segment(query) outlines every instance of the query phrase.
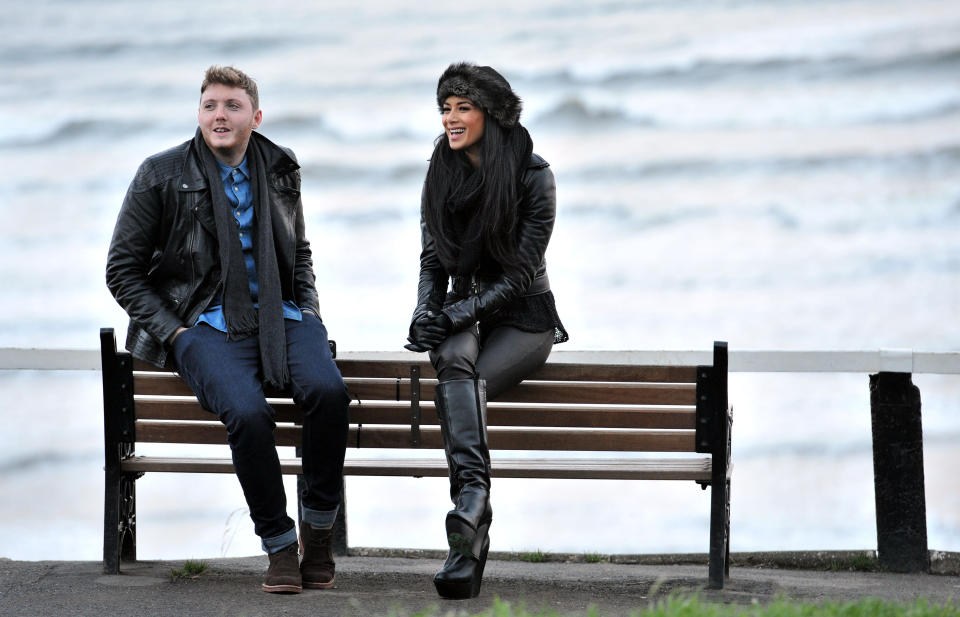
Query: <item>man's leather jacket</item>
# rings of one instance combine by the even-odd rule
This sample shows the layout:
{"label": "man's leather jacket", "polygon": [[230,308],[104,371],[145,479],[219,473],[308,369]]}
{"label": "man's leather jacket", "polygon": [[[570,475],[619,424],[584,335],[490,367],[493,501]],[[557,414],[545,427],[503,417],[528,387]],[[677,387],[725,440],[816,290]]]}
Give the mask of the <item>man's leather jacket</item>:
{"label": "man's leather jacket", "polygon": [[534,153],[522,178],[522,192],[518,212],[516,257],[510,264],[500,264],[501,271],[495,276],[487,277],[478,272],[473,281],[459,281],[453,276],[453,292],[446,294],[451,275],[438,256],[433,239],[422,220],[421,224],[422,244],[418,290],[418,302],[411,323],[429,311],[442,312],[450,319],[454,333],[468,327],[521,296],[538,294],[551,290],[546,272],[545,254],[553,229],[556,213],[556,192],[554,176],[545,160]]}
{"label": "man's leather jacket", "polygon": [[[127,192],[118,217],[108,253],[106,280],[108,288],[130,318],[125,347],[137,358],[162,366],[166,365],[169,337],[180,327],[190,327],[220,293],[221,273],[212,198],[199,155],[190,141],[147,158],[140,166]],[[265,159],[269,198],[283,300],[291,300],[301,308],[319,312],[310,245],[305,236],[301,198],[299,165],[291,151],[276,145],[255,131],[250,137],[259,141]]]}

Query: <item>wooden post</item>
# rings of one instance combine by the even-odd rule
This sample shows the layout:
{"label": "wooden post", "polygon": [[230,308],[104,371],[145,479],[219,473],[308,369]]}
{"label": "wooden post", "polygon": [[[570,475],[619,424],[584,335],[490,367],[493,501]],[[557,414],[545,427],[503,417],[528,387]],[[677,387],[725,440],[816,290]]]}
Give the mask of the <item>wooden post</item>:
{"label": "wooden post", "polygon": [[896,572],[929,572],[930,566],[926,526],[922,428],[920,391],[912,382],[910,373],[882,372],[870,375],[871,410],[878,555],[881,566]]}

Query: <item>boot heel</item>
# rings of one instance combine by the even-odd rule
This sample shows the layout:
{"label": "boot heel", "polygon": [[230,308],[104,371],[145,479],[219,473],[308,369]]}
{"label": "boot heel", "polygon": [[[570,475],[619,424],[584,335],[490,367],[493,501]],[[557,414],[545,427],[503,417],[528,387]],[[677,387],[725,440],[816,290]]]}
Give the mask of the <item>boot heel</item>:
{"label": "boot heel", "polygon": [[479,594],[482,582],[482,579],[488,554],[490,542],[485,529],[484,530],[482,545],[480,552],[480,556],[476,565],[471,585],[471,598],[475,597]]}
{"label": "boot heel", "polygon": [[489,547],[488,532],[490,524],[486,523],[478,528],[471,548],[472,554],[482,561],[485,560],[486,551]]}

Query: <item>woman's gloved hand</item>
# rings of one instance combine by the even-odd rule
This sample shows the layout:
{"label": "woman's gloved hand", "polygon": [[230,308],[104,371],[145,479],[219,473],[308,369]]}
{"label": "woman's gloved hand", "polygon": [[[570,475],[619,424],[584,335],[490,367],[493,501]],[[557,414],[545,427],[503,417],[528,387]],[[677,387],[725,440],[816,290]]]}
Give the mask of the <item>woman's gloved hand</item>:
{"label": "woman's gloved hand", "polygon": [[449,336],[452,325],[449,319],[441,312],[428,311],[428,313],[414,321],[410,328],[409,343],[404,346],[407,350],[418,352],[428,351],[437,347]]}

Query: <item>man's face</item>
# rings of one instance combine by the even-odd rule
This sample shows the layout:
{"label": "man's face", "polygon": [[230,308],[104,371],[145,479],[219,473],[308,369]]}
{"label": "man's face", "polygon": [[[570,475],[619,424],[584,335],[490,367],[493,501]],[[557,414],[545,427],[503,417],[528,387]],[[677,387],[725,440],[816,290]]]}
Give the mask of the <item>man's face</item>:
{"label": "man's face", "polygon": [[261,110],[254,110],[249,95],[241,88],[218,84],[212,84],[202,93],[198,115],[198,123],[205,141],[218,159],[229,165],[238,165],[243,159],[252,131],[259,126],[262,118]]}

